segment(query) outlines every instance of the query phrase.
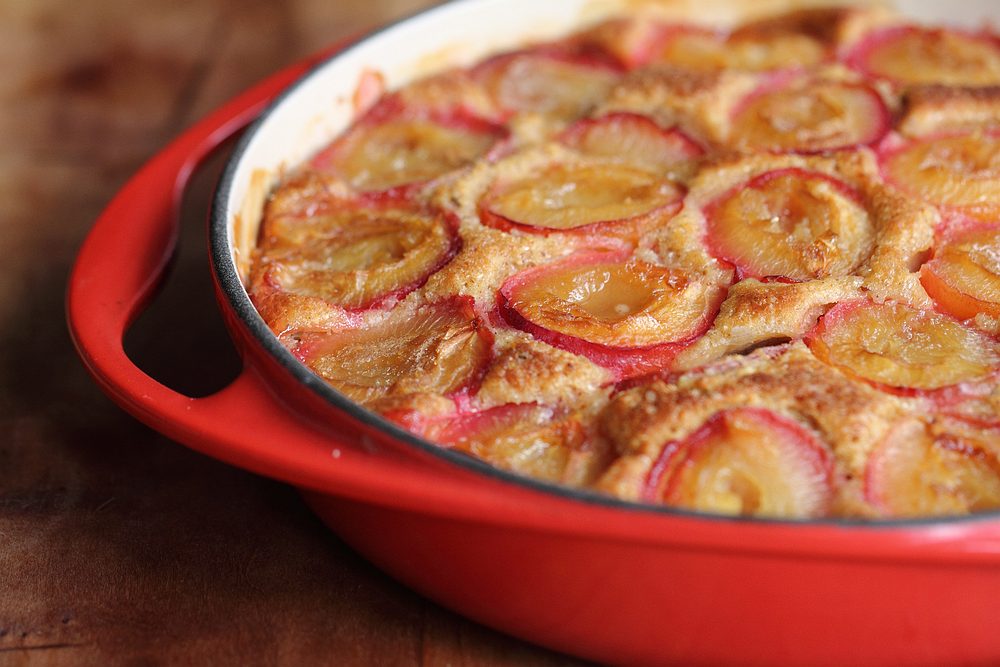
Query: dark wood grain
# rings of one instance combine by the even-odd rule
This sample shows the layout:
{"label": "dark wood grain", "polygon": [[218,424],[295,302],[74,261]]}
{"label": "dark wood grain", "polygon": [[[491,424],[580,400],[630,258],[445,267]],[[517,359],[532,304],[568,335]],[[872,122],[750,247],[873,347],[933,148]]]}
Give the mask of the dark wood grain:
{"label": "dark wood grain", "polygon": [[[421,599],[359,559],[311,516],[292,489],[204,458],[148,430],[117,409],[91,382],[74,355],[63,321],[63,291],[74,253],[99,210],[132,171],[187,124],[262,76],[335,40],[429,4],[421,0],[176,1],[172,0],[5,0],[0,11],[0,215],[0,575],[0,665],[314,664],[363,665],[561,665],[578,663],[480,627]],[[185,208],[181,246],[175,269],[160,299],[127,337],[129,353],[156,378],[196,396],[224,385],[238,367],[211,300],[204,249],[204,206],[221,161],[219,156],[197,178]]]}

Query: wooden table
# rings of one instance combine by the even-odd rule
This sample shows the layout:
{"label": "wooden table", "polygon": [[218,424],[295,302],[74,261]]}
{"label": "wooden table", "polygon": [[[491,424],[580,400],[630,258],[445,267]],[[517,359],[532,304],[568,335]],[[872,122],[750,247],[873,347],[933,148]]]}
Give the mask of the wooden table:
{"label": "wooden table", "polygon": [[[425,0],[5,0],[0,6],[0,259],[0,665],[306,664],[561,665],[578,663],[492,632],[423,600],[363,562],[311,516],[293,490],[204,458],[154,433],[124,414],[99,392],[75,358],[63,319],[63,291],[74,253],[97,213],[130,173],[187,124],[264,75],[339,38],[430,4]],[[204,249],[204,208],[221,158],[197,178],[186,208],[180,255],[164,294],[127,337],[132,356],[155,377],[195,396],[224,385],[238,366],[211,300]]]}

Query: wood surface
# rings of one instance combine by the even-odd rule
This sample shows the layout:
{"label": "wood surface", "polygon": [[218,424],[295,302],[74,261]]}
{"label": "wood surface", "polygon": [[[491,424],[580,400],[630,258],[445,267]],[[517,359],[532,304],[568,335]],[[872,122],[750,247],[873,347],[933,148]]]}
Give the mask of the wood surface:
{"label": "wood surface", "polygon": [[[335,40],[418,9],[427,0],[1,0],[0,5],[0,279],[0,665],[320,664],[345,665],[566,665],[579,663],[485,629],[421,599],[362,561],[312,517],[293,490],[195,454],[140,425],[105,398],[83,370],[72,349],[63,319],[63,293],[74,253],[100,209],[137,167],[189,123],[268,73]],[[133,358],[158,379],[193,396],[224,386],[238,366],[211,299],[204,245],[205,205],[222,157],[199,175],[185,206],[180,254],[164,293],[126,339]]]}

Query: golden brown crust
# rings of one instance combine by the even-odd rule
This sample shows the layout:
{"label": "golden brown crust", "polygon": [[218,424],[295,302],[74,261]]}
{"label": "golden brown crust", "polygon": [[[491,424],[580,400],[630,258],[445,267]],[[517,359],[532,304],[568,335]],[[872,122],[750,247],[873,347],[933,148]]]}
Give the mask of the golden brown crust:
{"label": "golden brown crust", "polygon": [[860,295],[861,278],[852,276],[799,283],[763,283],[754,279],[743,280],[732,287],[709,331],[678,357],[676,364],[679,369],[695,368],[730,354],[744,354],[757,347],[799,339],[814,327],[819,318],[835,303],[856,298]]}
{"label": "golden brown crust", "polygon": [[268,326],[279,336],[285,332],[302,330],[309,331],[335,330],[348,326],[351,322],[350,317],[342,310],[317,297],[293,294],[278,288],[267,276],[265,271],[254,269],[249,289],[255,307]]}
{"label": "golden brown crust", "polygon": [[706,143],[724,145],[728,131],[730,110],[762,81],[762,76],[745,72],[698,72],[668,65],[654,65],[637,70],[627,76],[611,90],[605,102],[597,108],[596,115],[618,111],[626,111],[648,115],[665,126],[675,125]]}
{"label": "golden brown crust", "polygon": [[610,383],[611,377],[608,371],[577,355],[553,347],[526,337],[514,335],[513,340],[500,351],[485,377],[477,397],[486,406],[533,402],[554,405],[577,403],[583,401],[592,402],[600,389]]}
{"label": "golden brown crust", "polygon": [[862,190],[868,207],[877,223],[877,234],[875,250],[860,272],[865,280],[865,287],[876,300],[896,299],[906,301],[917,307],[931,307],[931,302],[920,282],[916,272],[932,245],[934,229],[940,218],[939,214],[931,207],[903,196],[893,189],[876,181],[868,180]]}
{"label": "golden brown crust", "polygon": [[[761,350],[745,357],[731,357],[715,366],[688,373],[669,383],[661,380],[625,391],[614,397],[602,417],[603,429],[621,455],[599,482],[599,487],[625,497],[638,498],[650,469],[667,443],[685,438],[715,413],[738,407],[761,407],[791,418],[813,431],[834,455],[843,494],[858,494],[856,485],[842,483],[862,477],[869,454],[891,426],[912,409],[905,401],[879,392],[868,385],[835,372],[814,357],[802,343],[782,349]],[[864,504],[858,497],[851,501]]]}
{"label": "golden brown crust", "polygon": [[836,39],[837,48],[842,52],[848,51],[874,32],[906,24],[908,19],[884,6],[874,6],[861,8],[849,8],[838,25]]}
{"label": "golden brown crust", "polygon": [[286,217],[298,217],[307,216],[330,205],[333,201],[351,196],[349,190],[335,178],[313,170],[305,170],[292,176],[277,189],[267,201],[261,231],[261,240],[265,242],[270,234],[270,225]]}
{"label": "golden brown crust", "polygon": [[463,242],[460,250],[447,266],[430,277],[422,292],[431,300],[455,294],[471,295],[481,307],[488,310],[494,305],[496,292],[505,278],[511,274],[511,268],[524,268],[549,261],[567,252],[557,244],[542,237],[520,239],[499,231],[478,226],[462,233]]}
{"label": "golden brown crust", "polygon": [[735,37],[752,37],[758,39],[766,39],[789,35],[803,35],[814,39],[829,47],[835,46],[841,40],[845,22],[857,11],[846,7],[820,7],[794,10],[789,12],[752,21],[737,27],[731,34]]}
{"label": "golden brown crust", "polygon": [[897,127],[902,134],[912,137],[921,137],[942,134],[1000,130],[1000,86],[993,86],[973,88],[959,88],[937,85],[912,87],[904,96],[903,114]]}

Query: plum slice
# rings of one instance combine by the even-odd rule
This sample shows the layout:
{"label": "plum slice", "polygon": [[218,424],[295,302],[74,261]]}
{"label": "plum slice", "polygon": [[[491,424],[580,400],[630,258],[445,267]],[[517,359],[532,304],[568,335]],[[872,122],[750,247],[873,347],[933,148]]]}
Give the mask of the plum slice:
{"label": "plum slice", "polygon": [[281,216],[268,221],[262,245],[266,250],[269,264],[268,277],[281,289],[292,293],[318,297],[349,310],[367,308],[393,298],[399,298],[423,284],[429,276],[446,264],[460,245],[454,222],[443,212],[402,203],[386,204],[344,202],[339,205],[328,205],[321,213],[311,216]]}
{"label": "plum slice", "polygon": [[879,94],[869,86],[845,82],[810,79],[789,84],[769,85],[751,95],[737,106],[733,115],[730,142],[736,148],[750,152],[785,152],[816,153],[872,144],[884,136],[890,126],[890,114]]}
{"label": "plum slice", "polygon": [[933,258],[921,267],[921,282],[928,293],[937,303],[942,310],[959,319],[969,319],[981,313],[1000,318],[1000,228],[992,226],[969,228],[959,232],[937,249]]}
{"label": "plum slice", "polygon": [[355,401],[366,403],[384,396],[425,393],[448,396],[472,387],[482,374],[491,356],[493,336],[476,312],[471,298],[460,296],[419,308],[415,313],[391,312],[386,319],[372,326],[325,333],[304,332],[298,335],[298,343],[293,351],[299,359],[336,389]]}
{"label": "plum slice", "polygon": [[975,134],[924,138],[881,155],[883,168],[890,180],[903,191],[938,206],[956,210],[978,219],[995,219],[1000,216],[1000,134]]}
{"label": "plum slice", "polygon": [[568,120],[580,117],[601,100],[621,74],[610,60],[552,49],[541,48],[501,55],[486,61],[473,70],[473,76],[483,84],[498,106],[509,114],[532,112]]}
{"label": "plum slice", "polygon": [[827,313],[806,340],[815,355],[828,363],[858,377],[888,388],[908,389],[926,392],[984,378],[992,372],[1000,359],[996,343],[987,336],[943,314],[890,302],[880,304],[864,300],[840,303]]}
{"label": "plum slice", "polygon": [[742,407],[716,413],[686,439],[667,443],[650,472],[643,495],[645,500],[689,509],[722,514],[805,518],[822,516],[827,513],[833,494],[833,469],[832,458],[824,445],[810,432],[792,420],[766,409]]}
{"label": "plum slice", "polygon": [[679,269],[655,265],[633,258],[622,252],[585,251],[549,265],[527,270],[509,278],[498,294],[499,314],[510,324],[549,344],[582,355],[611,370],[621,379],[665,368],[685,345],[703,333],[710,325],[724,295],[724,289]]}
{"label": "plum slice", "polygon": [[532,404],[512,404],[495,407],[484,411],[459,415],[431,433],[431,438],[440,444],[471,454],[492,464],[537,478],[560,482],[581,482],[588,476],[588,464],[594,455],[588,448],[588,435],[578,416],[547,406]]}
{"label": "plum slice", "polygon": [[585,154],[646,169],[668,175],[679,166],[689,162],[703,155],[703,149],[683,132],[675,128],[665,129],[647,116],[626,112],[614,112],[595,119],[584,119],[571,126],[562,136],[563,143]]}
{"label": "plum slice", "polygon": [[847,58],[848,63],[868,75],[907,85],[938,84],[952,86],[987,86],[1000,84],[1000,47],[994,37],[984,34],[976,34],[944,29],[928,29],[906,26],[876,32],[861,42]]}
{"label": "plum slice", "polygon": [[874,243],[874,231],[868,212],[859,203],[859,195],[842,182],[824,174],[791,168],[764,173],[726,194],[707,208],[708,244],[717,256],[735,265],[741,276],[758,278],[779,277],[800,281],[849,274],[870,252]]}
{"label": "plum slice", "polygon": [[384,192],[424,183],[467,165],[486,155],[495,144],[507,136],[507,130],[503,127],[464,113],[438,114],[387,113],[377,107],[311,161],[311,167],[343,179],[353,188],[362,192]]}
{"label": "plum slice", "polygon": [[506,230],[517,230],[541,234],[570,230],[592,231],[601,225],[636,222],[652,214],[659,214],[668,217],[680,209],[683,189],[671,180],[644,169],[613,162],[603,162],[599,164],[546,164],[516,179],[496,181],[480,202],[480,219],[488,226]]}
{"label": "plum slice", "polygon": [[877,508],[889,516],[909,517],[940,515],[957,515],[1000,508],[1000,466],[995,451],[977,438],[928,425],[916,419],[908,419],[893,427],[871,455],[865,473],[865,498]]}
{"label": "plum slice", "polygon": [[776,34],[762,34],[738,31],[729,35],[690,27],[669,27],[664,30],[659,47],[653,49],[653,62],[661,62],[698,71],[713,71],[730,70],[761,71],[807,67],[818,64],[826,58],[827,49],[820,41],[808,35],[789,32]]}

